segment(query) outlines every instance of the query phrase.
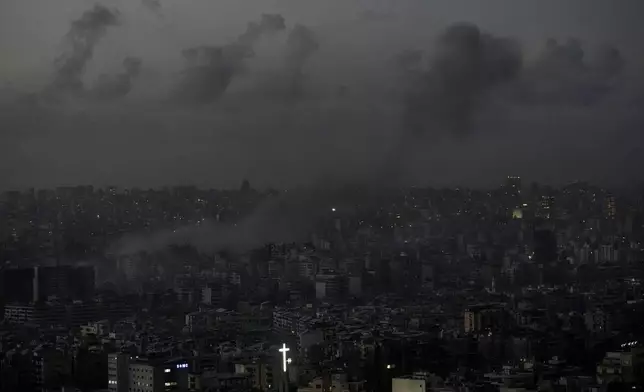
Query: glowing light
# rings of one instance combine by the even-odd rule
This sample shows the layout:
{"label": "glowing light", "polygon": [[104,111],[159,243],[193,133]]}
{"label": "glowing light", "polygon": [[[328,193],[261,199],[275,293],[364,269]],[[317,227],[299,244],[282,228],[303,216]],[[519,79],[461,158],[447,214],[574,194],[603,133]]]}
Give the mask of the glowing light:
{"label": "glowing light", "polygon": [[290,357],[288,360],[286,356],[288,351],[290,351],[290,348],[287,348],[285,343],[283,343],[283,347],[278,350],[282,353],[283,365],[283,372],[286,372],[287,370],[287,364],[290,363]]}
{"label": "glowing light", "polygon": [[331,209],[332,212],[336,212],[336,208],[334,207],[332,208]]}

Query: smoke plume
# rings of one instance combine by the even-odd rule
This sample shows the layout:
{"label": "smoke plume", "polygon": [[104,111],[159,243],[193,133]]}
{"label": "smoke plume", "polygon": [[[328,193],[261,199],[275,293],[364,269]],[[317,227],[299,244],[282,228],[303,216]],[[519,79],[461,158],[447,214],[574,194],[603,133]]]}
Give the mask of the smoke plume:
{"label": "smoke plume", "polygon": [[192,245],[201,252],[210,254],[224,250],[242,253],[272,243],[307,241],[317,222],[335,212],[346,214],[351,213],[356,203],[366,201],[368,189],[353,185],[351,187],[335,184],[335,186],[293,190],[269,198],[263,202],[248,216],[235,223],[222,224],[208,220],[197,225],[187,225],[175,230],[164,230],[145,235],[127,236],[113,246],[112,252],[118,254],[133,254],[142,251],[161,251],[172,245]]}
{"label": "smoke plume", "polygon": [[624,66],[624,61],[618,49],[609,46],[601,49],[593,59],[587,56],[580,42],[574,39],[562,44],[551,38],[536,62],[525,69],[522,77],[521,92],[526,99],[523,103],[531,104],[564,105],[592,105],[598,103],[614,90],[616,78],[619,77]]}
{"label": "smoke plume", "polygon": [[120,98],[127,95],[131,90],[134,79],[139,75],[142,62],[139,58],[133,57],[126,57],[123,61],[124,72],[116,76],[112,76],[103,74],[99,78],[91,92],[91,94],[95,99],[106,100],[110,100]]}
{"label": "smoke plume", "polygon": [[516,78],[521,68],[522,56],[517,44],[510,39],[494,37],[483,33],[474,25],[461,24],[451,26],[438,40],[435,56],[418,89],[407,97],[405,120],[407,128],[415,132],[424,132],[437,129],[452,132],[463,132],[469,128],[473,113],[479,106],[483,97],[491,89]]}
{"label": "smoke plume", "polygon": [[242,46],[250,48],[260,39],[262,35],[275,33],[285,29],[285,20],[280,14],[263,14],[261,18],[260,22],[252,22],[248,23],[246,31],[239,36],[237,43]]}
{"label": "smoke plume", "polygon": [[174,92],[174,97],[183,102],[192,103],[210,103],[221,97],[226,91],[234,76],[242,72],[245,60],[254,55],[253,47],[262,35],[275,33],[285,28],[284,18],[280,15],[263,14],[260,23],[254,22],[249,23],[246,30],[234,43],[220,47],[214,46],[204,46],[189,48],[182,53],[186,62],[186,68],[183,72],[179,83]]}
{"label": "smoke plume", "polygon": [[286,56],[287,70],[291,79],[291,93],[296,96],[301,93],[303,78],[303,68],[306,62],[319,48],[319,44],[312,30],[305,26],[298,24],[290,31],[287,41],[287,52]]}
{"label": "smoke plume", "polygon": [[413,87],[406,98],[404,121],[407,129],[414,133],[439,132],[444,131],[461,134],[474,128],[473,119],[486,101],[497,103],[510,107],[536,107],[562,105],[586,106],[600,103],[615,90],[625,63],[618,48],[607,46],[598,51],[594,58],[589,58],[578,40],[572,39],[562,44],[553,39],[549,40],[536,60],[527,64],[517,43],[513,39],[495,37],[481,32],[477,26],[461,24],[451,26],[439,37],[430,67],[420,78],[413,78],[421,57],[417,52],[405,52],[397,58],[398,69],[411,80]]}
{"label": "smoke plume", "polygon": [[[638,69],[612,46],[594,52],[583,43],[551,41],[536,58],[524,56],[515,41],[488,34],[471,25],[454,25],[434,37],[435,31],[404,17],[377,24],[346,18],[356,14],[337,1],[339,11],[309,18],[286,6],[279,9],[297,18],[279,39],[264,40],[268,32],[286,30],[281,16],[267,17],[246,26],[246,6],[233,11],[217,2],[188,2],[166,14],[169,30],[144,15],[128,15],[127,32],[137,34],[135,39],[117,43],[124,35],[116,34],[105,42],[99,40],[119,19],[115,12],[107,12],[108,18],[89,17],[100,12],[90,11],[68,33],[69,50],[57,61],[56,88],[88,92],[73,101],[39,102],[31,97],[0,106],[0,126],[6,133],[2,150],[4,187],[50,186],[79,183],[149,187],[191,183],[206,187],[228,186],[243,176],[263,186],[289,187],[314,183],[319,176],[340,177],[350,183],[374,173],[387,182],[400,181],[406,184],[492,185],[510,169],[536,181],[555,182],[575,178],[614,183],[635,175],[642,159],[630,152],[637,143],[644,121],[636,104],[644,91],[629,72]],[[81,83],[96,45],[106,46],[106,53],[120,53],[114,44],[143,59],[147,71],[134,81],[133,75],[117,69],[86,90]],[[24,50],[25,70],[2,69],[2,77],[11,77],[20,90],[40,90],[36,50]],[[306,97],[299,96],[288,106],[274,96],[291,88],[290,69],[306,73]],[[307,21],[321,48],[285,42],[293,24]],[[127,106],[88,102],[93,92],[102,97],[120,97],[130,89]],[[167,86],[177,87],[174,97],[185,102],[206,103],[220,99],[215,108],[164,101]],[[257,84],[261,72],[279,75],[263,95]],[[404,49],[427,48],[426,53],[414,52],[402,56],[396,70],[386,62]],[[600,162],[596,157],[607,151],[626,158]],[[260,1],[251,13],[261,15],[268,5]],[[183,48],[186,66],[173,62]],[[238,37],[229,46],[222,36],[231,33]],[[185,69],[179,82],[165,78]],[[512,35],[510,23],[501,27]],[[134,2],[134,9],[141,11],[140,2]],[[414,75],[411,82],[400,74]],[[26,67],[33,60],[33,72]]]}
{"label": "smoke plume", "polygon": [[54,89],[61,92],[80,93],[84,89],[82,78],[88,62],[92,59],[96,45],[104,36],[108,27],[117,25],[119,21],[119,13],[99,4],[87,11],[77,20],[73,21],[70,29],[65,38],[65,50],[55,61],[55,77],[53,85]]}
{"label": "smoke plume", "polygon": [[417,70],[422,66],[423,53],[419,50],[405,50],[396,56],[394,60],[396,68],[404,73]]}
{"label": "smoke plume", "polygon": [[142,3],[144,7],[148,9],[155,14],[159,16],[162,16],[162,8],[161,4],[159,0],[142,0]]}

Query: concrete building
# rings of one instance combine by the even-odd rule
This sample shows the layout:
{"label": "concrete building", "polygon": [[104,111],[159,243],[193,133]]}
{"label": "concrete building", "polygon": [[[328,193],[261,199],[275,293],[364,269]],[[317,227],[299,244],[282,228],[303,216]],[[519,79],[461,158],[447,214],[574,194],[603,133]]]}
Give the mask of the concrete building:
{"label": "concrete building", "polygon": [[39,391],[47,391],[51,388],[63,383],[68,378],[72,375],[71,362],[64,352],[53,347],[40,347],[34,351],[32,360],[34,372],[33,379],[34,390]]}
{"label": "concrete building", "polygon": [[252,388],[262,391],[267,391],[272,389],[276,384],[276,376],[274,372],[276,369],[270,360],[265,360],[259,359],[239,363],[235,363],[235,374],[248,375]]}
{"label": "concrete building", "polygon": [[138,392],[161,392],[165,390],[166,386],[172,386],[164,384],[163,370],[161,367],[155,366],[149,363],[138,363],[130,363],[128,368],[129,372],[128,378],[130,390]]}
{"label": "concrete building", "polygon": [[113,353],[108,355],[108,390],[111,392],[129,392],[129,354],[121,353]]}
{"label": "concrete building", "polygon": [[424,392],[429,391],[427,384],[425,380],[420,380],[409,378],[392,378],[392,392]]}
{"label": "concrete building", "polygon": [[505,327],[506,319],[507,314],[506,314],[502,305],[492,304],[471,306],[464,313],[464,333],[478,333],[502,329]]}
{"label": "concrete building", "polygon": [[340,299],[346,294],[346,280],[342,276],[335,274],[318,274],[315,279],[316,295],[316,299]]}
{"label": "concrete building", "polygon": [[125,353],[113,353],[108,355],[108,390],[111,392],[161,392],[171,385],[166,385],[164,378],[164,371],[163,367],[154,365],[154,364],[138,360]]}
{"label": "concrete building", "polygon": [[315,264],[311,261],[307,260],[303,261],[300,261],[298,265],[298,273],[300,277],[308,279],[313,279],[316,273],[316,268]]}
{"label": "concrete building", "polygon": [[362,295],[362,278],[358,276],[352,276],[348,278],[348,294],[354,297],[361,297]]}

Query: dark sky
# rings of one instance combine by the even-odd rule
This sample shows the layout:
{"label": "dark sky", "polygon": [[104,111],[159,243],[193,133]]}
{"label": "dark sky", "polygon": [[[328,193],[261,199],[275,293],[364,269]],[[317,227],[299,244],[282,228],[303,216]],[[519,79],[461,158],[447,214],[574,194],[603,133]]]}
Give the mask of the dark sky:
{"label": "dark sky", "polygon": [[[255,185],[285,187],[332,180],[349,181],[378,178],[382,182],[404,181],[413,184],[490,185],[511,174],[554,184],[579,179],[614,185],[625,185],[641,179],[644,120],[644,47],[643,2],[639,0],[545,0],[528,2],[507,0],[216,0],[103,1],[104,9],[82,0],[1,0],[0,9],[0,96],[0,189],[82,184],[152,187],[177,184],[193,184],[206,187],[237,186],[245,176]],[[183,58],[186,49],[217,45],[223,52],[213,51],[200,67]],[[422,51],[422,61],[404,69],[395,58],[405,50]],[[251,34],[253,57],[239,58],[233,44],[247,43]],[[285,28],[261,22],[262,13],[282,15]],[[250,21],[257,21],[260,30],[246,29]]]}

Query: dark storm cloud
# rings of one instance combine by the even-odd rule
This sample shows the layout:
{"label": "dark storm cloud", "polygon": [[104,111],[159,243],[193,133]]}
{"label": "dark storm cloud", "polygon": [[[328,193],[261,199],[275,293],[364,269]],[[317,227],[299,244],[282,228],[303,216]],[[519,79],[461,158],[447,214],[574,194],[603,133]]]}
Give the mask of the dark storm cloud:
{"label": "dark storm cloud", "polygon": [[186,68],[182,73],[180,82],[173,93],[174,97],[180,101],[188,103],[208,103],[219,99],[226,91],[232,81],[233,77],[244,71],[244,61],[254,55],[253,47],[263,35],[269,35],[284,30],[285,26],[284,18],[280,15],[263,14],[260,22],[253,22],[249,23],[245,32],[239,36],[236,42],[223,46],[202,46],[185,49],[182,53],[186,61]]}
{"label": "dark storm cloud", "polygon": [[72,22],[70,29],[64,39],[65,50],[55,61],[55,79],[52,87],[58,91],[74,93],[79,93],[84,89],[82,78],[88,62],[93,58],[95,47],[104,36],[108,27],[117,25],[119,21],[119,12],[98,4],[90,10],[84,12],[80,18]]}
{"label": "dark storm cloud", "polygon": [[462,132],[470,128],[472,116],[487,92],[491,89],[516,78],[521,69],[522,57],[517,43],[510,39],[496,37],[482,33],[478,27],[470,24],[458,24],[449,27],[439,38],[433,60],[417,91],[413,91],[407,99],[405,120],[407,128],[416,133],[431,130],[446,130],[452,132]]}
{"label": "dark storm cloud", "polygon": [[101,100],[110,100],[120,98],[125,96],[131,91],[135,79],[140,73],[142,63],[141,59],[134,57],[126,57],[123,61],[124,72],[114,76],[106,74],[102,74],[90,92],[90,94],[93,98]]}

